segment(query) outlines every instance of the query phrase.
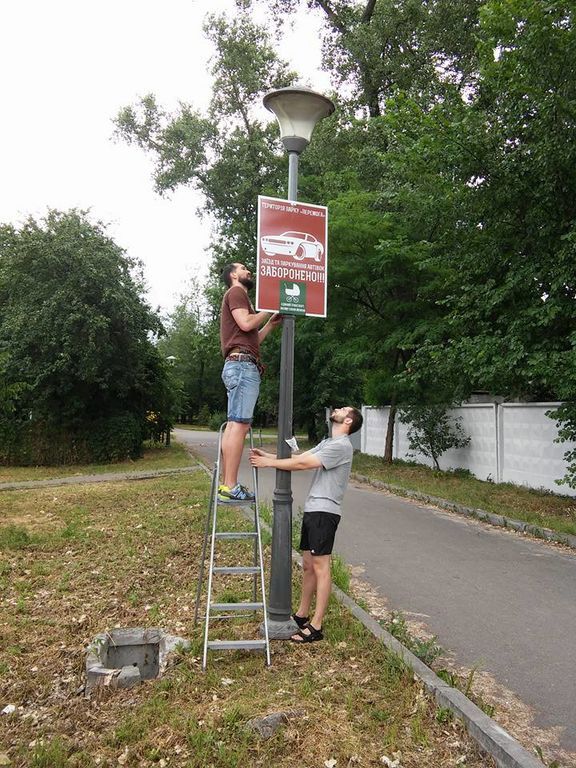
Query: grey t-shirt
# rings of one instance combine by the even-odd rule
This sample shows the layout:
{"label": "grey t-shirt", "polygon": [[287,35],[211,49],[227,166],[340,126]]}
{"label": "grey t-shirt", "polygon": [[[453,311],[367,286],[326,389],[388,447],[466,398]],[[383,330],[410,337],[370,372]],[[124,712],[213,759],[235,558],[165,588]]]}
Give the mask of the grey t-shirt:
{"label": "grey t-shirt", "polygon": [[310,490],[304,506],[304,512],[321,511],[341,515],[341,504],[347,485],[351,468],[353,453],[353,447],[347,435],[343,435],[333,438],[328,438],[324,440],[311,450],[311,453],[316,453],[323,466],[315,470]]}

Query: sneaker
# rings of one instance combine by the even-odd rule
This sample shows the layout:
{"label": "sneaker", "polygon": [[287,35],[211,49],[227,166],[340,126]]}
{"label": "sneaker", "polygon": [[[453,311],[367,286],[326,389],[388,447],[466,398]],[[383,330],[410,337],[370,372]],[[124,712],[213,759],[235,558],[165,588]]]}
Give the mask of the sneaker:
{"label": "sneaker", "polygon": [[219,484],[217,494],[219,501],[228,501],[229,499],[230,488],[223,484]]}
{"label": "sneaker", "polygon": [[250,502],[255,500],[255,495],[245,487],[237,483],[232,489],[227,488],[223,486],[221,491],[219,487],[218,497],[218,501],[231,503],[240,501],[244,502],[248,501]]}

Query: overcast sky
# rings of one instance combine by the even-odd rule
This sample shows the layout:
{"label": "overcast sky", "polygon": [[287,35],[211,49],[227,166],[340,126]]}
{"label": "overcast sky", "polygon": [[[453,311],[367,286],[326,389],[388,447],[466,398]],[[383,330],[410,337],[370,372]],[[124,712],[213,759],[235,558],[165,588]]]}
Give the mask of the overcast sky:
{"label": "overcast sky", "polygon": [[[64,210],[72,208],[91,209],[92,217],[111,224],[107,231],[130,255],[143,260],[151,304],[168,312],[191,276],[207,274],[209,227],[195,212],[200,197],[190,189],[181,189],[165,198],[153,193],[152,163],[140,149],[112,141],[113,120],[120,109],[152,91],[163,108],[174,109],[180,100],[204,110],[210,97],[210,81],[207,72],[211,50],[202,30],[205,14],[223,11],[233,14],[233,0],[48,0],[6,0],[0,3],[0,70],[2,74],[2,113],[0,121],[0,223],[19,223],[29,215],[42,216],[49,207]],[[307,28],[303,45],[303,28],[296,29],[280,50],[290,65],[317,89],[326,88],[327,79],[319,73],[320,47],[307,15],[302,20]]]}

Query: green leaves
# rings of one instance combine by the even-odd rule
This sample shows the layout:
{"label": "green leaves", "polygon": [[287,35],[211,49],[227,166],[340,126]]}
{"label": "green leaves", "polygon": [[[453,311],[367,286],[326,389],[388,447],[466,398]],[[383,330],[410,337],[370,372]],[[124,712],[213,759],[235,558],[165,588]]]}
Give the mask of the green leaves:
{"label": "green leaves", "polygon": [[143,301],[137,265],[108,237],[102,224],[90,222],[84,212],[51,212],[40,222],[31,218],[19,229],[9,226],[0,227],[0,405],[8,420],[36,422],[66,431],[90,421],[128,412],[142,422],[148,410],[162,411],[165,404],[158,396],[164,376],[157,364],[157,352],[148,338],[161,332],[160,320]]}

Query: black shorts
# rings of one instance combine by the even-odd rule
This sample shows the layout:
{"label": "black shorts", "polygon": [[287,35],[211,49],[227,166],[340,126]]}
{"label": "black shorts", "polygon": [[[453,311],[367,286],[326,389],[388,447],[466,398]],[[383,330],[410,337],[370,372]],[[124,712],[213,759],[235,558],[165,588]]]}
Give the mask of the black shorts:
{"label": "black shorts", "polygon": [[299,549],[303,551],[310,551],[312,555],[328,555],[332,553],[337,528],[340,521],[340,515],[332,513],[317,511],[305,512],[303,516],[300,543]]}

